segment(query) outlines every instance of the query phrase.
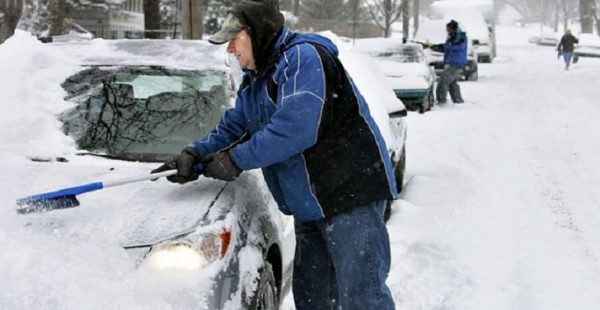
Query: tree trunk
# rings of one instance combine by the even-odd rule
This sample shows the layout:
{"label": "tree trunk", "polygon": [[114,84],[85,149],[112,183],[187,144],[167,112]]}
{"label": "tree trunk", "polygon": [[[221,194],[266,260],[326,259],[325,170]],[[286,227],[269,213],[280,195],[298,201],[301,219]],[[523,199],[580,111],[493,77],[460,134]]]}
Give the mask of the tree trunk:
{"label": "tree trunk", "polygon": [[418,30],[419,26],[420,8],[420,0],[414,0],[413,3],[413,36],[415,35]]}
{"label": "tree trunk", "polygon": [[410,20],[410,1],[408,0],[402,0],[401,4],[402,24],[403,40],[405,41],[407,40],[409,36]]}
{"label": "tree trunk", "polygon": [[197,40],[202,39],[203,28],[202,9],[201,1],[193,0],[182,0],[182,38],[190,40]]}
{"label": "tree trunk", "polygon": [[4,15],[4,20],[0,27],[0,44],[13,35],[19,21],[21,14],[22,9],[19,4],[19,6],[11,7],[5,10]]}
{"label": "tree trunk", "polygon": [[583,33],[593,33],[593,18],[594,14],[593,10],[594,4],[591,2],[595,0],[580,0],[580,5],[579,9],[580,13],[581,31]]}
{"label": "tree trunk", "polygon": [[60,35],[65,34],[68,32],[64,24],[66,16],[65,9],[66,9],[65,4],[65,0],[50,0],[48,4],[49,16],[50,27],[49,32],[49,36]]}
{"label": "tree trunk", "polygon": [[143,0],[144,20],[144,27],[145,31],[144,34],[144,38],[153,39],[157,39],[161,38],[161,33],[157,30],[160,30],[160,19],[161,21],[160,12],[160,0]]}
{"label": "tree trunk", "polygon": [[293,15],[297,17],[300,16],[300,0],[294,0],[293,5]]}

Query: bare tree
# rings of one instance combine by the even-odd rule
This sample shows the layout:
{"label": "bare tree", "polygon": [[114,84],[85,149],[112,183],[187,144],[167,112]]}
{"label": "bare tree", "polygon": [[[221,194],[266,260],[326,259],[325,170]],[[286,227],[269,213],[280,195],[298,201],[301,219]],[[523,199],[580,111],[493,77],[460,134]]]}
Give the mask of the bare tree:
{"label": "bare tree", "polygon": [[413,0],[413,4],[412,8],[413,8],[412,12],[413,18],[413,36],[415,35],[418,30],[419,26],[420,8],[420,0]]}
{"label": "bare tree", "polygon": [[594,8],[594,4],[593,0],[580,0],[579,7],[580,18],[581,26],[581,33],[593,33],[593,20],[595,13],[593,9]]}
{"label": "bare tree", "polygon": [[600,35],[600,20],[598,16],[599,13],[598,8],[599,6],[596,1],[594,1],[592,2],[593,6],[593,18],[595,22],[597,30],[598,35]]}
{"label": "bare tree", "polygon": [[391,33],[391,25],[399,19],[401,15],[400,5],[399,0],[374,0],[368,7],[369,13],[377,25],[382,29],[384,33],[384,37],[389,37]]}
{"label": "bare tree", "polygon": [[182,39],[189,39],[193,40],[202,39],[203,27],[202,9],[202,5],[201,1],[191,0],[183,0],[182,5]]}
{"label": "bare tree", "polygon": [[157,39],[161,38],[160,30],[161,17],[160,10],[160,0],[143,0],[144,20],[144,37],[150,39]]}
{"label": "bare tree", "polygon": [[0,43],[4,42],[5,40],[13,35],[19,21],[21,13],[21,9],[22,3],[19,1],[12,6],[8,6],[4,8],[4,16],[2,22],[0,22]]}
{"label": "bare tree", "polygon": [[337,20],[341,19],[344,11],[344,0],[303,0],[301,3],[301,16],[311,18],[329,20]]}
{"label": "bare tree", "polygon": [[292,11],[294,16],[299,16],[300,12],[300,0],[294,0],[293,5],[293,9]]}
{"label": "bare tree", "polygon": [[403,40],[407,40],[409,36],[410,18],[410,0],[401,0],[400,11],[401,9],[402,21],[402,26]]}

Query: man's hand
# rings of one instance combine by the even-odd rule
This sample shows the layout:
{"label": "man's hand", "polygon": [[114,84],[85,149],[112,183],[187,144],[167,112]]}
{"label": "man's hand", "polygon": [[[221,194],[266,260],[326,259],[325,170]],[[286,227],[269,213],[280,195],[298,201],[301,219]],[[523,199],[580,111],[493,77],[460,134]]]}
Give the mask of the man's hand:
{"label": "man's hand", "polygon": [[194,147],[187,147],[182,150],[180,154],[176,156],[159,167],[151,171],[151,173],[156,173],[164,171],[169,170],[177,169],[178,173],[176,175],[168,176],[167,178],[170,182],[182,184],[192,181],[197,180],[199,176],[194,170],[193,166],[201,161],[201,156],[198,152]]}
{"label": "man's hand", "polygon": [[229,151],[223,151],[207,155],[207,156],[202,159],[202,163],[205,167],[204,176],[225,181],[233,181],[241,174],[242,170],[236,166],[234,162],[231,160]]}

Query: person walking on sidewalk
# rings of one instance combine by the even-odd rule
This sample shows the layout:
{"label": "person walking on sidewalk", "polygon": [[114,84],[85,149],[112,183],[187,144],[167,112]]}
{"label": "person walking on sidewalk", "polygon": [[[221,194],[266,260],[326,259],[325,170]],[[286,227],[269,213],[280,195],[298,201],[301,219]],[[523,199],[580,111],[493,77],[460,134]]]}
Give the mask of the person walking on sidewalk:
{"label": "person walking on sidewalk", "polygon": [[467,38],[466,33],[459,28],[457,21],[452,20],[445,25],[448,36],[446,42],[442,44],[437,44],[428,46],[433,50],[439,52],[444,53],[444,70],[440,75],[438,84],[436,90],[436,95],[438,104],[445,104],[448,91],[454,104],[458,104],[464,102],[458,81],[463,72],[463,69],[467,63]]}
{"label": "person walking on sidewalk", "polygon": [[570,28],[567,28],[564,35],[562,36],[560,41],[557,47],[557,51],[562,54],[565,65],[565,70],[568,70],[570,66],[574,49],[574,45],[580,41],[576,37],[572,35]]}

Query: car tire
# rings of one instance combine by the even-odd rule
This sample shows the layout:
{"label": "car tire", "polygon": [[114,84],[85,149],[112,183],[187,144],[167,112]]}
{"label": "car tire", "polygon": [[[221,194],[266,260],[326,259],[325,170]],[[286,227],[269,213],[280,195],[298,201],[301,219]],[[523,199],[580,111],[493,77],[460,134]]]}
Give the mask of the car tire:
{"label": "car tire", "polygon": [[264,265],[260,272],[260,277],[258,286],[256,291],[253,297],[250,305],[249,310],[275,310],[279,308],[278,295],[276,283],[274,274],[272,266],[269,262],[265,261]]}
{"label": "car tire", "polygon": [[467,80],[472,81],[477,81],[478,79],[478,70],[476,70],[474,71],[464,78]]}
{"label": "car tire", "polygon": [[403,147],[401,156],[399,161],[394,172],[396,180],[397,189],[398,193],[401,193],[403,189],[403,184],[406,165],[406,154],[405,147]]}
{"label": "car tire", "polygon": [[[394,171],[398,193],[401,193],[403,188],[403,184],[406,165],[406,156],[405,147],[403,147],[401,156],[399,161]],[[384,212],[384,221],[387,222],[391,216],[393,200],[388,200],[387,203],[386,208]]]}
{"label": "car tire", "polygon": [[435,104],[435,100],[433,92],[433,88],[432,90],[430,90],[427,100],[428,108],[427,110],[429,111],[433,108]]}

